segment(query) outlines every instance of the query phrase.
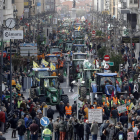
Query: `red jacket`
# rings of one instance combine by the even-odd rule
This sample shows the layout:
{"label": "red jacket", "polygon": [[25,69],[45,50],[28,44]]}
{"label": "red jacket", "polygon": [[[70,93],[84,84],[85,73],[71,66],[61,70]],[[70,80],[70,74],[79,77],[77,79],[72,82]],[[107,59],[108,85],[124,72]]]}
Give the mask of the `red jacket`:
{"label": "red jacket", "polygon": [[0,114],[0,121],[4,123],[5,123],[5,112],[1,111]]}

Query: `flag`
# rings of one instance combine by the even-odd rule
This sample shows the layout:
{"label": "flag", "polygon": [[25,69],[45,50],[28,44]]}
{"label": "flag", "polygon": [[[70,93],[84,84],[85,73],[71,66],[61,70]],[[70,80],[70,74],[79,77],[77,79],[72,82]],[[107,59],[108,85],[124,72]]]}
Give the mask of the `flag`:
{"label": "flag", "polygon": [[78,32],[80,29],[80,25],[78,28]]}
{"label": "flag", "polygon": [[132,101],[129,107],[129,111],[130,110],[134,107],[134,103],[133,105]]}
{"label": "flag", "polygon": [[45,66],[46,67],[47,67],[49,63],[43,59],[42,58],[41,64]]}
{"label": "flag", "polygon": [[51,63],[50,65],[51,71],[56,69],[56,67],[55,63]]}
{"label": "flag", "polygon": [[34,61],[33,62],[33,68],[39,68],[38,64]]}

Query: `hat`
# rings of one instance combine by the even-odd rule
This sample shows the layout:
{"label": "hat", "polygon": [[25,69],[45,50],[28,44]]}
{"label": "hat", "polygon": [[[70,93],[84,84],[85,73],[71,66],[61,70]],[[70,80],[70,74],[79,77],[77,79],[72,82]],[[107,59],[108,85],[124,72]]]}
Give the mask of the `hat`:
{"label": "hat", "polygon": [[59,101],[62,103],[64,101]]}

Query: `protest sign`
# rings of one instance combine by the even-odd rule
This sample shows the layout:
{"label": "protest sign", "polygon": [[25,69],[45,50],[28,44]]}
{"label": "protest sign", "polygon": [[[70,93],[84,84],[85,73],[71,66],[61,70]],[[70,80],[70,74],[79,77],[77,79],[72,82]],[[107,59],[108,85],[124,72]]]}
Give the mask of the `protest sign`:
{"label": "protest sign", "polygon": [[126,111],[127,111],[126,106],[126,104],[123,105],[119,106],[118,105],[117,109],[119,113],[120,114]]}
{"label": "protest sign", "polygon": [[88,117],[89,123],[92,123],[94,121],[98,123],[102,123],[103,118],[102,113],[102,109],[88,109]]}

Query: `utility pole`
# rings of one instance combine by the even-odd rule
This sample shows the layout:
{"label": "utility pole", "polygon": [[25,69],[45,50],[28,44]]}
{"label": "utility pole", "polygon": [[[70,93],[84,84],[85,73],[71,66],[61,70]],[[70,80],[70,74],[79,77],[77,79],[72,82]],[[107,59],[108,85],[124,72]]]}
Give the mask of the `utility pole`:
{"label": "utility pole", "polygon": [[0,45],[1,49],[1,55],[0,68],[0,104],[1,106],[2,100],[1,102],[2,98],[2,72],[3,68],[2,70],[3,64],[3,1],[4,0],[0,1],[0,29],[1,43],[1,47]]}

